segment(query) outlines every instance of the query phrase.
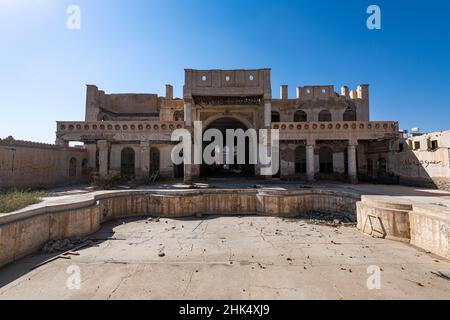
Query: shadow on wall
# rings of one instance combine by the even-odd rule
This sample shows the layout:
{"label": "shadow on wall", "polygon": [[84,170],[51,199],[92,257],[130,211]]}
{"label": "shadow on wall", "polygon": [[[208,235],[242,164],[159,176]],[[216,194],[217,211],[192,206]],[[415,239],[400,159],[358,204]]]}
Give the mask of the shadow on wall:
{"label": "shadow on wall", "polygon": [[450,190],[450,174],[449,159],[450,157],[449,148],[429,145],[423,146],[419,143],[408,143],[408,141],[401,140],[390,143],[381,141],[377,141],[369,143],[368,148],[366,168],[366,173],[360,176],[360,180],[372,183],[395,184],[407,185],[439,189]]}
{"label": "shadow on wall", "polygon": [[449,160],[450,156],[449,149],[445,147],[427,145],[425,149],[420,144],[416,144],[413,142],[411,146],[407,143],[401,142],[399,144],[399,149],[396,153],[395,158],[395,171],[399,177],[401,184],[417,186],[420,186],[450,190],[450,173]]}

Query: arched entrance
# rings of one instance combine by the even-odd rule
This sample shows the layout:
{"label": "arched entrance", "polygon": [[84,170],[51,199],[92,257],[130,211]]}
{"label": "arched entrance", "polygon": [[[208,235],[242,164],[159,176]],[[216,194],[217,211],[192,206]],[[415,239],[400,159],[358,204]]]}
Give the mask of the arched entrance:
{"label": "arched entrance", "polygon": [[[223,145],[221,150],[224,160],[224,164],[215,164],[209,165],[203,162],[200,172],[201,177],[213,177],[236,176],[251,177],[255,175],[255,164],[249,164],[250,160],[249,152],[250,148],[249,138],[246,136],[245,143],[245,164],[237,164],[237,140],[235,137],[234,146],[234,154],[230,156],[228,148],[226,148],[226,130],[229,129],[236,130],[241,129],[245,131],[249,128],[240,121],[232,117],[226,117],[226,116],[215,120],[206,127],[204,131],[211,129],[217,129],[222,133],[223,141]],[[202,153],[204,151],[205,147],[212,143],[207,141],[203,143]],[[234,159],[234,163],[226,163],[232,156]]]}
{"label": "arched entrance", "polygon": [[135,174],[135,153],[133,149],[131,148],[124,148],[121,153],[121,175],[122,177],[130,179],[134,178]]}
{"label": "arched entrance", "polygon": [[158,148],[154,147],[153,146],[150,150],[150,175],[157,173],[160,169],[160,152]]}
{"label": "arched entrance", "polygon": [[326,146],[320,148],[319,153],[320,173],[323,174],[332,174],[333,172],[333,152],[331,148]]}
{"label": "arched entrance", "polygon": [[306,155],[306,147],[304,146],[298,146],[295,150],[295,173],[298,174],[306,174],[307,170]]}

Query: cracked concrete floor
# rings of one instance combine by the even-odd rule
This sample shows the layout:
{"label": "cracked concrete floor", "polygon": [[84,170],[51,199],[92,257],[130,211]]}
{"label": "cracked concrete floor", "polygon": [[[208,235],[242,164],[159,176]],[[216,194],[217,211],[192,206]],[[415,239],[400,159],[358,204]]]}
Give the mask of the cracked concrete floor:
{"label": "cracked concrete floor", "polygon": [[[352,227],[333,227],[308,224],[307,221],[254,216],[229,216],[225,217],[209,217],[205,219],[162,219],[158,222],[141,219],[128,219],[105,224],[101,230],[93,236],[99,238],[113,236],[117,240],[105,240],[79,251],[79,256],[56,260],[31,271],[30,267],[51,257],[51,255],[35,254],[24,258],[0,270],[0,299],[347,299],[450,299],[450,282],[432,273],[439,271],[450,271],[450,263],[404,243],[367,237]],[[375,264],[381,268],[381,289],[368,291],[366,284],[368,278],[367,267]],[[80,267],[81,289],[71,291],[65,286],[70,274],[66,273],[71,264]]]}

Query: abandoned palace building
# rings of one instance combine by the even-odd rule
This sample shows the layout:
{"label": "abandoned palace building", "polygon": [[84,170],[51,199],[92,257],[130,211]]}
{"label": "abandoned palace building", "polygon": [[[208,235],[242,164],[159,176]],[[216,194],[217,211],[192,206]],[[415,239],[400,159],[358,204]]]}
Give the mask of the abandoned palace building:
{"label": "abandoned palace building", "polygon": [[[167,85],[164,98],[154,94],[108,94],[93,85],[87,85],[85,121],[57,121],[56,145],[47,145],[19,142],[10,139],[0,140],[0,174],[4,184],[27,180],[30,174],[40,178],[34,180],[36,185],[49,185],[87,181],[88,175],[113,176],[118,174],[144,182],[151,177],[162,179],[179,179],[188,182],[211,177],[258,177],[262,173],[259,165],[244,164],[240,165],[174,165],[171,159],[171,150],[177,142],[171,141],[171,134],[175,129],[184,128],[193,131],[194,121],[202,121],[204,129],[215,128],[223,132],[227,129],[279,129],[280,159],[280,169],[274,178],[302,181],[311,181],[324,179],[354,182],[361,181],[400,182],[431,185],[448,186],[450,174],[448,132],[439,134],[439,138],[422,137],[422,141],[403,138],[396,121],[370,121],[369,86],[364,83],[353,90],[343,86],[338,94],[332,85],[321,85],[297,87],[295,98],[289,97],[287,85],[281,85],[279,98],[272,95],[271,69],[239,70],[198,70],[186,69],[183,98],[174,98],[172,85]],[[69,148],[69,142],[84,142],[84,149]]]}
{"label": "abandoned palace building", "polygon": [[183,178],[187,180],[218,175],[230,175],[259,176],[258,165],[229,166],[225,165],[212,167],[204,165],[172,165],[171,152],[175,142],[171,142],[171,132],[177,128],[193,128],[193,121],[203,121],[203,129],[214,128],[223,131],[227,129],[271,128],[280,130],[280,170],[278,174],[281,178],[296,178],[310,180],[328,178],[356,181],[360,177],[378,177],[387,175],[393,163],[388,154],[374,157],[370,147],[374,142],[378,148],[380,142],[389,149],[397,147],[393,144],[398,135],[398,124],[392,121],[374,122],[369,121],[369,85],[360,85],[354,92],[343,86],[339,95],[332,86],[307,86],[297,88],[297,95],[295,99],[288,98],[288,86],[281,86],[279,99],[272,97],[271,69],[245,70],[196,70],[186,69],[183,99],[173,98],[173,86],[167,85],[165,97],[159,97],[155,94],[107,94],[91,84],[87,87],[86,118],[84,122],[57,122],[57,140],[59,144],[67,144],[71,141],[82,141],[89,153],[89,168],[96,170],[102,175],[117,174],[143,179],[158,171],[160,178]]}

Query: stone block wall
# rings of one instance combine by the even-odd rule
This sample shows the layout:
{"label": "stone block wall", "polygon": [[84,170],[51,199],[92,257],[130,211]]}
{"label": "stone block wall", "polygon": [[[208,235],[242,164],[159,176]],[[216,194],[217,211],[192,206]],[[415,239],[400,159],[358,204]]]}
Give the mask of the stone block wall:
{"label": "stone block wall", "polygon": [[88,154],[85,149],[77,148],[72,148],[56,145],[44,144],[24,141],[20,141],[9,138],[10,139],[0,140],[0,188],[45,188],[86,182],[88,179],[88,173],[85,169],[88,159]]}

